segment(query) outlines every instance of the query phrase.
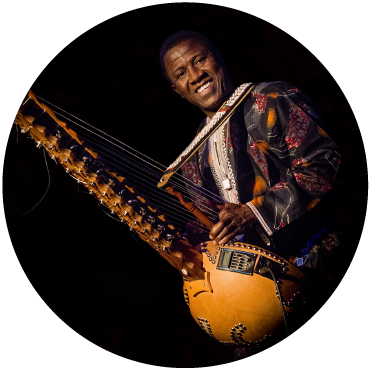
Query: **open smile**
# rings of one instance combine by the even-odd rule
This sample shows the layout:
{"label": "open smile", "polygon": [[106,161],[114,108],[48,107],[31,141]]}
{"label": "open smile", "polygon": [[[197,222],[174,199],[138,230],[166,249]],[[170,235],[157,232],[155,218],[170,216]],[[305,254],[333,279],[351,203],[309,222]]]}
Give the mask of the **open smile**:
{"label": "open smile", "polygon": [[198,94],[202,94],[202,95],[206,93],[210,90],[210,88],[213,84],[213,80],[210,80],[206,82],[199,87],[197,88],[195,92]]}

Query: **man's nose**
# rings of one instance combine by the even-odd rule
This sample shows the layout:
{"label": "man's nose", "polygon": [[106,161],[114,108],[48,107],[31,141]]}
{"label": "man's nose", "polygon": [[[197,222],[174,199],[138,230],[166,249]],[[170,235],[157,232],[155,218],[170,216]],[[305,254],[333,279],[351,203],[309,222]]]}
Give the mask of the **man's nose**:
{"label": "man's nose", "polygon": [[198,83],[198,82],[202,80],[204,73],[205,72],[196,67],[192,66],[189,70],[189,83],[192,84]]}

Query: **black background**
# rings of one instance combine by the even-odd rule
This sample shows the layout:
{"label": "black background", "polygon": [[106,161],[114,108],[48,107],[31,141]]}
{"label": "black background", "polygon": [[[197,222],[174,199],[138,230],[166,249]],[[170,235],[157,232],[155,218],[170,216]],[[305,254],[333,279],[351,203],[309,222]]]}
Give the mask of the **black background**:
{"label": "black background", "polygon": [[[357,246],[365,215],[367,183],[366,165],[363,145],[354,116],[343,94],[328,72],[314,56],[294,39],[268,23],[241,12],[217,6],[194,4],[171,4],[140,9],[116,17],[93,28],[71,43],[42,72],[31,89],[39,95],[166,165],[170,164],[192,139],[203,115],[171,90],[161,73],[158,57],[161,42],[174,31],[193,28],[210,36],[220,48],[228,65],[233,82],[237,86],[243,83],[279,80],[290,82],[303,90],[316,102],[331,128],[333,138],[342,149],[343,197],[336,206],[337,221],[342,230],[349,263]],[[18,140],[13,128],[7,150],[4,168],[4,203],[10,235],[20,263],[35,289],[56,314],[76,331],[94,343],[116,354],[138,361],[157,365],[181,367],[207,366],[231,361],[233,350],[213,343],[202,333],[190,316],[182,296],[180,275],[145,244],[134,240],[129,231],[103,213],[93,198],[81,192],[76,183],[52,162],[48,160],[51,177],[51,189],[38,207],[24,217],[19,217],[35,205],[45,192],[48,179],[42,152],[35,149],[34,144],[22,134]]]}

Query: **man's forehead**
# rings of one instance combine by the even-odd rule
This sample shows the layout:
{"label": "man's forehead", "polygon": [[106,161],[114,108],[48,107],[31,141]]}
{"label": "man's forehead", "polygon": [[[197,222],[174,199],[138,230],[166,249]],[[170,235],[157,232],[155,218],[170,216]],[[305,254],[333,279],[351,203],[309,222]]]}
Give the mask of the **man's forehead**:
{"label": "man's forehead", "polygon": [[206,45],[202,42],[198,40],[194,39],[188,39],[174,46],[167,51],[164,57],[169,61],[174,62],[179,61],[180,58],[185,57],[190,57],[202,52],[208,52],[209,50]]}

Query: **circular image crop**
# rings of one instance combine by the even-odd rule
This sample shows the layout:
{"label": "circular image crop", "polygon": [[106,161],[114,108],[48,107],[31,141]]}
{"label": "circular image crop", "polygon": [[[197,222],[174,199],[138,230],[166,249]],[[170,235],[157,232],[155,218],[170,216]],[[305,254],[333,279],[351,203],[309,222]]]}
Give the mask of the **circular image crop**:
{"label": "circular image crop", "polygon": [[342,91],[325,67],[299,42],[275,26],[249,14],[221,6],[190,3],[173,3],[142,8],[119,15],[92,28],[70,43],[41,72],[21,101],[6,149],[3,176],[3,195],[6,220],[13,247],[26,276],[42,299],[63,322],[87,340],[114,354],[140,363],[169,367],[204,367],[228,363],[258,355],[293,334],[310,320],[330,297],[342,280],[355,254],[364,224],[367,201],[367,167],[363,143],[354,115]]}

